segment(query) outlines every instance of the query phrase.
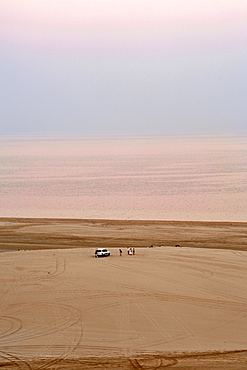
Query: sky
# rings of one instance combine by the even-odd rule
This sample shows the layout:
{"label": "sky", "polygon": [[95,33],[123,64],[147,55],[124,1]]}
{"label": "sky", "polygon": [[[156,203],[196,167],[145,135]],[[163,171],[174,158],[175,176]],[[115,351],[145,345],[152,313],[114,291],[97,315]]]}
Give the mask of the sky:
{"label": "sky", "polygon": [[46,134],[127,135],[180,133],[241,132],[246,129],[247,105],[247,0],[71,0],[0,0],[0,78],[0,135],[21,134]]}

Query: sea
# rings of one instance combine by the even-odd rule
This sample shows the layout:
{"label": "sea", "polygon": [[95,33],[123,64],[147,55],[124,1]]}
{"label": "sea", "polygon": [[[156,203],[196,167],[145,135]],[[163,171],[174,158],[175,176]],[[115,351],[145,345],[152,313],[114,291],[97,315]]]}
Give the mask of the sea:
{"label": "sea", "polygon": [[195,135],[134,137],[87,137],[72,135],[47,136],[43,135],[29,136],[0,136],[0,217],[18,217],[88,219],[158,220],[205,221],[247,221],[247,132],[240,135],[221,134],[217,135]]}

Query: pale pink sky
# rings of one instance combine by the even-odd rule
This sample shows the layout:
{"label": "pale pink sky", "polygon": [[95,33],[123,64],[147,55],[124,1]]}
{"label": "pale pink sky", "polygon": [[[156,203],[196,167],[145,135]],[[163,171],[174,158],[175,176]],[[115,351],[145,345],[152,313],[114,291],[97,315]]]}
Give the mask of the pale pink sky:
{"label": "pale pink sky", "polygon": [[216,40],[223,43],[246,42],[247,1],[243,0],[214,1],[210,0],[187,0],[181,1],[175,0],[157,1],[153,0],[131,1],[94,0],[89,1],[47,0],[1,0],[0,5],[1,40],[11,43],[30,46],[42,47],[46,44],[64,48],[68,46],[71,51],[71,43],[79,43],[83,50],[91,40],[94,48],[102,50],[102,42],[108,49],[112,42],[112,48],[116,47],[116,38],[118,44],[131,44],[136,40],[143,49],[150,44],[155,43],[157,47],[179,43],[181,38],[191,45],[191,42],[197,45],[199,36],[201,43],[210,43]]}
{"label": "pale pink sky", "polygon": [[247,0],[241,0],[62,0],[0,0],[0,27],[1,89],[0,108],[2,115],[0,122],[0,134],[15,133],[50,133],[129,134],[180,132],[191,132],[231,131],[246,129],[247,106],[246,101],[247,71]]}

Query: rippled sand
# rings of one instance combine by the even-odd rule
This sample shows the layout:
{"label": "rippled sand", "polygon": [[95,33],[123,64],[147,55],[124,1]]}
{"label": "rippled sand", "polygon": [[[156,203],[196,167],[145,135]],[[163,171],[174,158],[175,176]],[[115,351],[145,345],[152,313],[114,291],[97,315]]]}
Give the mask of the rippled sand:
{"label": "rippled sand", "polygon": [[[167,366],[183,369],[245,369],[247,365],[247,320],[246,316],[247,294],[247,277],[246,224],[145,222],[107,221],[0,219],[0,240],[2,249],[16,251],[1,253],[0,288],[0,337],[1,341],[0,358],[0,368],[14,369],[161,369]],[[93,253],[102,238],[102,245],[110,248],[111,256],[106,258],[94,258]],[[136,254],[132,256],[127,255],[125,246],[136,246]],[[118,251],[120,244],[124,252],[120,258]]]}

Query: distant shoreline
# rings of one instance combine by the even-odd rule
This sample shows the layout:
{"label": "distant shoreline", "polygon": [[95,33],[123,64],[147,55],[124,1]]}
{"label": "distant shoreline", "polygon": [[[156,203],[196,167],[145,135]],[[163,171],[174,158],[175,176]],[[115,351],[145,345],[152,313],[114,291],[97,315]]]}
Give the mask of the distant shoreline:
{"label": "distant shoreline", "polygon": [[52,218],[32,218],[0,217],[0,250],[9,250],[28,249],[32,250],[43,249],[87,248],[104,247],[109,248],[148,247],[152,246],[157,247],[177,246],[181,247],[247,250],[247,222],[191,221],[135,220],[84,219]]}
{"label": "distant shoreline", "polygon": [[13,216],[0,216],[0,222],[5,221],[14,220],[19,222],[21,220],[34,220],[34,221],[38,220],[47,221],[45,220],[52,221],[69,221],[82,222],[86,221],[93,222],[99,222],[103,221],[110,222],[123,222],[130,223],[128,222],[138,223],[147,222],[154,223],[158,222],[159,223],[199,223],[206,224],[210,223],[221,224],[241,224],[243,223],[247,225],[247,221],[230,221],[208,220],[204,220],[200,221],[198,220],[176,220],[154,219],[135,219],[101,218],[83,218],[61,217],[31,217],[25,216],[21,217]]}

